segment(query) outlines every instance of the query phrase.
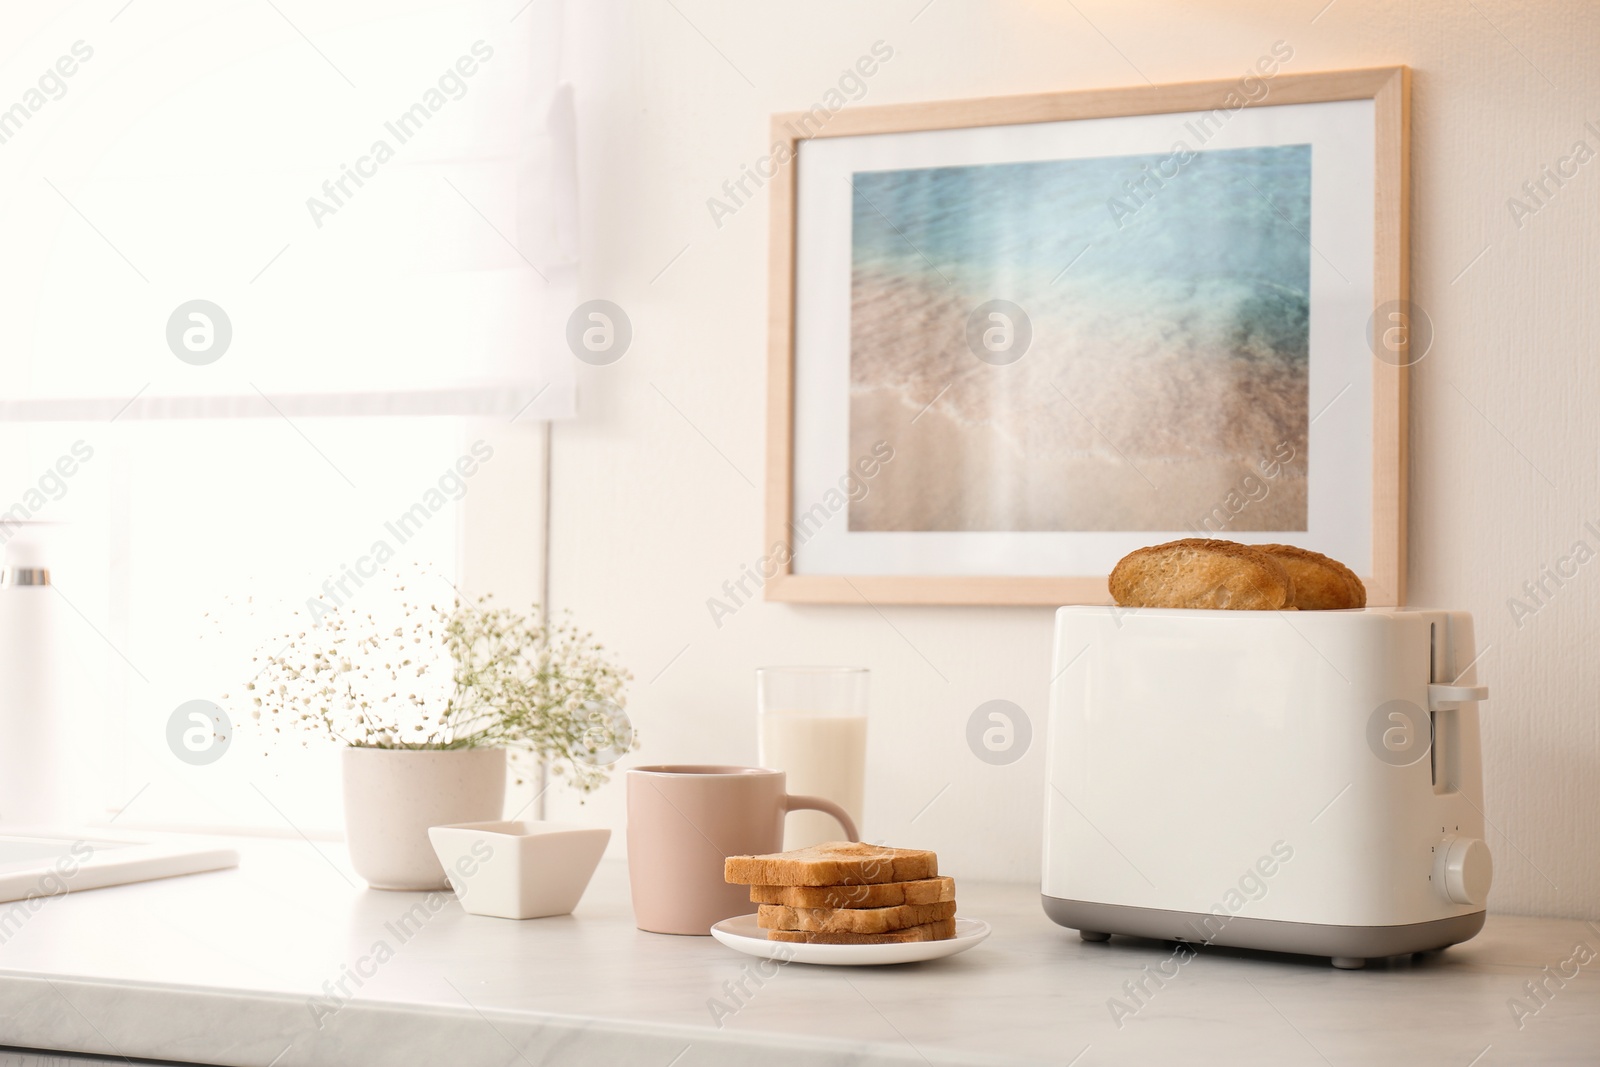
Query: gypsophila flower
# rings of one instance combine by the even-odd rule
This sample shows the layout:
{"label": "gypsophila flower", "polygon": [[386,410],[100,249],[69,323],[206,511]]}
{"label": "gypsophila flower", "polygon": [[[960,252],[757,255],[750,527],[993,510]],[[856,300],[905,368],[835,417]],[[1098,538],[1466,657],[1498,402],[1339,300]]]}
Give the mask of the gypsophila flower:
{"label": "gypsophila flower", "polygon": [[[448,606],[403,604],[403,622],[380,625],[370,613],[361,616],[333,605],[320,605],[318,626],[271,641],[256,660],[265,663],[257,680],[250,683],[252,718],[278,734],[281,723],[300,731],[303,741],[322,739],[359,747],[426,749],[505,747],[511,756],[541,761],[585,794],[608,780],[609,767],[594,762],[636,748],[639,742],[622,710],[624,688],[631,678],[592,637],[565,618],[553,622],[536,606],[529,615],[491,605],[486,597],[472,604],[458,600]],[[596,707],[615,709],[612,714],[596,716]]]}

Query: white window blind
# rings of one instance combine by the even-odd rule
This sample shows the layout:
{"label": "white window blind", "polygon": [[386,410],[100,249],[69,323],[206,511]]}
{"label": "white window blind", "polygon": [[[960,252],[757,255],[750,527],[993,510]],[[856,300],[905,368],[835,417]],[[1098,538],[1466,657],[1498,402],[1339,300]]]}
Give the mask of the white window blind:
{"label": "white window blind", "polygon": [[[543,430],[531,423],[573,414],[575,361],[564,339],[577,270],[572,92],[561,80],[561,0],[466,2],[319,0],[137,0],[127,3],[7,7],[0,25],[0,543],[24,520],[54,522],[51,562],[70,676],[94,691],[74,706],[76,774],[89,809],[125,813],[118,825],[247,827],[291,834],[337,832],[336,751],[292,740],[272,751],[246,726],[221,763],[191,767],[169,748],[165,724],[182,701],[236,697],[259,668],[250,657],[303,619],[307,600],[335,590],[338,602],[386,616],[407,568],[421,568],[439,585],[527,604],[541,596]],[[451,473],[481,439],[495,450],[468,480]],[[421,503],[427,519],[397,535],[388,525]],[[382,544],[395,558],[377,575],[367,565]],[[338,585],[354,567],[366,584]]]}
{"label": "white window blind", "polygon": [[0,119],[0,421],[371,415],[493,415],[530,420],[571,416],[576,390],[564,322],[576,302],[574,139],[571,90],[561,80],[560,0],[450,3],[387,0],[164,2],[82,6],[24,26],[26,37],[5,62]]}

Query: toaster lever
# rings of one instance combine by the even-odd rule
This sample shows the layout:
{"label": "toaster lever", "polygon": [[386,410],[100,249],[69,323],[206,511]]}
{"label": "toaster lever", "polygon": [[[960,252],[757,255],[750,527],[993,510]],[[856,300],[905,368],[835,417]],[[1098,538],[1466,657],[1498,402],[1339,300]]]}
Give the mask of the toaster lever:
{"label": "toaster lever", "polygon": [[1488,699],[1489,692],[1487,686],[1462,686],[1431,683],[1428,687],[1428,695],[1429,709],[1435,711],[1440,710],[1442,704],[1464,702],[1476,702]]}

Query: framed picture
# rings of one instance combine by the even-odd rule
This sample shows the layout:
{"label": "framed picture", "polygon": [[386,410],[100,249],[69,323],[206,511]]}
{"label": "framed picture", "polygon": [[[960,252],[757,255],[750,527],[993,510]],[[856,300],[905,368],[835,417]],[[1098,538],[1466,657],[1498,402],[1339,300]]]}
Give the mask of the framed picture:
{"label": "framed picture", "polygon": [[1223,81],[859,109],[774,116],[771,190],[767,598],[799,602],[1053,605],[1109,602],[1105,575],[1132,548],[1190,536],[1295,544],[1339,558],[1364,578],[1372,605],[1404,602],[1407,365],[1412,359],[1407,268],[1408,70],[1399,68],[1292,74],[1270,55],[1246,78]]}

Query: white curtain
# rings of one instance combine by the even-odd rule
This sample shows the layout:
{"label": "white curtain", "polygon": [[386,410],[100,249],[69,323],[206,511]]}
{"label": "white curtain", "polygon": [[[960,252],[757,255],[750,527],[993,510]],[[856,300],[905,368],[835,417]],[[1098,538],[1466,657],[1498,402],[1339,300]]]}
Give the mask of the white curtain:
{"label": "white curtain", "polygon": [[576,189],[571,89],[561,81],[561,0],[429,3],[400,0],[138,0],[126,6],[83,4],[51,19],[7,19],[26,39],[7,43],[0,103],[0,420],[466,414],[556,418],[573,414],[575,385],[564,324],[576,301]]}

